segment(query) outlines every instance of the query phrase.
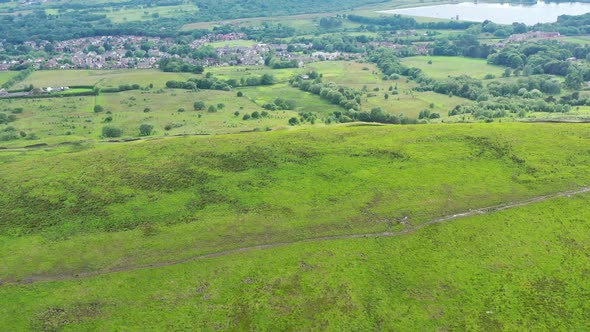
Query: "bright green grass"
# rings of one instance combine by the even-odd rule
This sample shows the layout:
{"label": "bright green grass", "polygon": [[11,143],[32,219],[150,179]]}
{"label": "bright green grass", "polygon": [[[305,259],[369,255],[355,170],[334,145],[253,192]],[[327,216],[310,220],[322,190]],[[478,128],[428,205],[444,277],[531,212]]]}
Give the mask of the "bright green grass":
{"label": "bright green grass", "polygon": [[565,42],[572,43],[576,43],[584,45],[590,44],[590,36],[586,35],[587,36],[576,36],[560,37],[559,40]]}
{"label": "bright green grass", "polygon": [[51,151],[33,153],[1,152],[0,189],[0,279],[18,279],[33,275],[72,273],[171,260],[232,248],[335,234],[374,232],[405,228],[398,221],[406,216],[408,224],[419,224],[440,216],[578,187],[590,184],[590,156],[587,151],[590,135],[586,125],[474,124],[470,125],[352,127],[340,127],[212,137],[163,139],[114,145],[103,144],[87,151],[56,154]]}
{"label": "bright green grass", "polygon": [[151,15],[158,14],[160,18],[168,18],[196,13],[198,12],[198,7],[192,4],[183,4],[183,5],[142,8],[140,7],[114,10],[98,11],[96,12],[100,14],[106,14],[107,17],[115,23],[134,21],[138,21],[151,20],[156,19]]}
{"label": "bright green grass", "polygon": [[232,40],[228,41],[220,41],[214,42],[207,44],[209,45],[216,48],[229,47],[250,47],[256,45],[257,43],[256,41],[248,40]]}
{"label": "bright green grass", "polygon": [[[269,116],[256,120],[242,120],[243,114],[263,110],[260,106],[244,98],[237,98],[235,92],[213,91],[194,92],[182,90],[167,90],[161,92],[128,91],[121,93],[104,93],[97,96],[34,99],[0,100],[0,109],[22,107],[25,112],[16,115],[18,120],[9,124],[14,127],[29,134],[34,134],[40,139],[31,141],[22,139],[5,142],[0,142],[0,146],[21,146],[39,143],[52,144],[84,140],[100,140],[103,126],[109,125],[122,129],[124,137],[135,137],[139,135],[139,126],[144,123],[154,125],[153,136],[188,134],[212,134],[237,132],[269,127],[273,128],[288,125],[288,119],[297,114],[289,111],[270,112]],[[214,113],[193,110],[193,103],[199,100],[204,101],[207,106],[223,103],[225,107]],[[94,105],[100,105],[113,114],[101,113],[93,113]],[[106,124],[107,117],[111,117],[112,121]],[[173,129],[164,130],[169,124]],[[182,107],[186,112],[178,112]],[[150,112],[143,112],[148,107]],[[1,131],[5,125],[0,125]],[[239,116],[234,115],[237,110]]]}
{"label": "bright green grass", "polygon": [[[193,23],[185,25],[180,29],[184,31],[198,29],[211,29],[216,26],[225,25],[230,25],[247,26],[251,27],[255,26],[259,26],[265,23],[275,24],[280,24],[297,29],[297,33],[302,35],[314,33],[318,30],[317,26],[321,17],[331,16],[329,13],[323,13],[321,14],[307,14],[288,16],[262,17],[252,18],[235,19],[222,21],[202,22]],[[346,26],[360,26],[351,22],[350,22],[344,22]]]}
{"label": "bright green grass", "polygon": [[[430,77],[439,79],[454,76],[467,75],[474,78],[483,79],[486,74],[491,74],[497,77],[501,76],[504,71],[502,67],[487,64],[486,60],[461,57],[426,56],[425,56],[416,56],[402,59],[402,63],[409,67],[414,67],[422,69],[424,73]],[[432,64],[428,64],[428,61],[432,61]]]}
{"label": "bright green grass", "polygon": [[[408,117],[417,118],[420,111],[424,109],[430,109],[430,104],[434,104],[432,111],[437,112],[443,117],[447,116],[449,110],[460,104],[470,103],[471,101],[458,97],[451,97],[431,92],[417,92],[412,89],[417,85],[413,82],[408,82],[403,78],[393,81],[382,81],[382,75],[374,64],[340,61],[326,61],[309,64],[307,67],[323,74],[324,81],[331,81],[360,90],[366,88],[371,97],[366,97],[361,106],[365,112],[379,106],[383,111],[394,114],[403,114]],[[398,94],[394,95],[388,88],[397,87]],[[389,98],[385,99],[385,93],[389,94]],[[380,91],[373,91],[376,87]]]}
{"label": "bright green grass", "polygon": [[272,103],[278,98],[282,98],[286,100],[291,100],[295,101],[297,106],[295,110],[299,112],[314,112],[325,116],[333,112],[342,111],[340,106],[332,104],[316,95],[304,92],[298,89],[291,87],[286,83],[270,86],[262,86],[251,88],[238,89],[243,92],[245,97],[262,106],[267,103]]}
{"label": "bright green grass", "polygon": [[3,72],[0,72],[0,85],[1,85],[9,80],[18,74],[18,72],[5,71],[1,71]]}
{"label": "bright green grass", "polygon": [[44,331],[51,330],[260,330],[277,331],[288,330],[369,331],[373,330],[432,331],[436,330],[473,331],[533,330],[538,331],[584,331],[590,328],[586,314],[590,308],[590,285],[588,281],[588,259],[590,223],[590,197],[586,195],[572,198],[561,198],[489,215],[466,218],[428,227],[414,233],[394,238],[370,238],[299,244],[202,260],[161,268],[111,274],[79,280],[0,287],[0,317],[4,329],[11,331],[24,330]]}
{"label": "bright green grass", "polygon": [[210,72],[220,79],[235,79],[239,80],[242,78],[246,78],[251,75],[254,76],[260,76],[267,74],[274,76],[277,82],[285,82],[292,78],[309,71],[304,68],[273,69],[263,66],[239,66],[229,67],[214,67],[206,68],[206,72]]}
{"label": "bright green grass", "polygon": [[197,76],[189,73],[165,73],[155,69],[131,69],[129,70],[54,70],[36,71],[24,81],[14,87],[23,87],[32,84],[36,87],[59,86],[94,85],[101,87],[115,87],[124,84],[140,84],[142,87],[153,83],[155,88],[164,88],[166,81],[173,80],[183,80]]}

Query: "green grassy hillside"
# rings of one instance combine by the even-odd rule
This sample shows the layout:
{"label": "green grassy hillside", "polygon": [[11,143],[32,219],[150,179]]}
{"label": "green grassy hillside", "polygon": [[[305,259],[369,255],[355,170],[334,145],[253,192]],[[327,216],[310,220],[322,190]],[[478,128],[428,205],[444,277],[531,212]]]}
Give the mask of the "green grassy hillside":
{"label": "green grassy hillside", "polygon": [[297,330],[356,331],[379,330],[432,331],[436,330],[471,331],[531,330],[540,331],[583,331],[589,328],[586,312],[590,309],[587,255],[590,245],[587,234],[590,230],[590,196],[565,197],[511,210],[435,225],[401,237],[342,240],[300,244],[206,259],[160,268],[117,273],[90,278],[19,286],[0,286],[0,317],[6,330],[56,331],[107,330],[219,330],[245,331],[250,330]]}
{"label": "green grassy hillside", "polygon": [[92,149],[74,145],[56,150],[24,152],[1,151],[0,189],[0,280],[13,281],[29,277],[99,271],[180,259],[206,253],[254,245],[299,240],[319,236],[402,230],[442,216],[584,186],[590,183],[588,144],[590,133],[585,125],[475,124],[440,126],[352,126],[211,137],[194,137],[99,145]]}

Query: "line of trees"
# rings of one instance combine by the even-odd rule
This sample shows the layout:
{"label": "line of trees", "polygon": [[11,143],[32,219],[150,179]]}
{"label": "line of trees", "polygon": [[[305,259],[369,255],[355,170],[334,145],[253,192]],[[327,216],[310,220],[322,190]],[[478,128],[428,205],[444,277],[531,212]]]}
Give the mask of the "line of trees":
{"label": "line of trees", "polygon": [[229,91],[233,88],[243,86],[254,86],[273,85],[276,81],[273,75],[269,74],[264,74],[260,76],[250,76],[246,78],[242,77],[240,80],[232,79],[223,80],[213,76],[208,73],[205,78],[192,78],[185,82],[172,80],[166,82],[166,87],[170,88],[192,90],[202,89],[207,90],[218,90]]}

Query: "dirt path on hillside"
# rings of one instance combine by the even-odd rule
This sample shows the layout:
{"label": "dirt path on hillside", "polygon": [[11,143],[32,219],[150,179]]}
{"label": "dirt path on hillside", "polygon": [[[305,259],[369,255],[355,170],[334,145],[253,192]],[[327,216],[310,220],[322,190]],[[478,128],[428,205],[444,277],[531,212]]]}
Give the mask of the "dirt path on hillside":
{"label": "dirt path on hillside", "polygon": [[206,254],[198,255],[182,259],[143,265],[129,266],[124,266],[101,270],[74,274],[42,275],[32,276],[16,281],[4,281],[0,280],[0,286],[5,285],[24,285],[39,282],[45,282],[71,280],[90,277],[119,272],[124,272],[143,269],[159,268],[203,259],[219,257],[234,254],[258,250],[268,249],[301,243],[305,243],[349,239],[393,237],[410,234],[428,226],[462,218],[479,215],[483,215],[528,205],[555,198],[572,196],[590,192],[590,187],[584,187],[579,189],[540,196],[521,201],[471,210],[465,212],[444,216],[427,222],[412,226],[400,231],[391,232],[339,235],[311,238],[291,241],[257,245],[227,250]]}

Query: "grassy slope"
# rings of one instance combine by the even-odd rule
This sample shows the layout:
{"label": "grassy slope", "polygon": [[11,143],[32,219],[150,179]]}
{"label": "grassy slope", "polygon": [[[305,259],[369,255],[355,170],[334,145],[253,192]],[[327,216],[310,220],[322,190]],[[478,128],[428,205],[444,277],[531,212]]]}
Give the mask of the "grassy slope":
{"label": "grassy slope", "polygon": [[[416,67],[422,69],[424,73],[430,77],[440,79],[446,78],[449,76],[456,76],[467,75],[479,79],[483,79],[486,74],[491,74],[497,77],[500,77],[504,71],[503,67],[491,65],[488,65],[484,59],[477,59],[461,57],[429,56],[420,56],[416,57],[411,57],[402,59],[402,63],[409,67]],[[430,59],[433,64],[427,64]]]}
{"label": "grassy slope", "polygon": [[50,70],[36,71],[25,80],[14,87],[17,88],[27,86],[31,84],[36,87],[59,86],[92,85],[96,85],[99,87],[116,87],[122,84],[138,84],[142,86],[146,86],[152,83],[155,88],[164,88],[166,81],[173,80],[184,81],[196,75],[185,73],[165,73],[155,69],[131,69],[127,70]]}
{"label": "grassy slope", "polygon": [[[237,98],[235,92],[215,91],[206,91],[194,92],[182,90],[167,90],[163,92],[152,91],[148,92],[138,91],[104,94],[98,96],[38,99],[0,100],[0,111],[6,108],[22,107],[25,112],[16,115],[18,120],[9,124],[29,134],[34,133],[40,139],[31,141],[22,139],[4,142],[0,142],[0,146],[11,147],[39,143],[57,144],[55,143],[100,139],[102,127],[108,125],[123,129],[123,136],[130,137],[139,136],[139,124],[146,123],[154,126],[153,136],[185,134],[200,134],[231,133],[258,128],[286,126],[290,117],[297,116],[296,112],[288,111],[271,112],[267,118],[242,120],[242,114],[264,111],[261,106],[245,98]],[[215,113],[193,110],[193,103],[198,100],[204,101],[207,106],[222,103],[226,106]],[[313,105],[320,100],[319,97],[304,98],[300,106]],[[97,103],[113,114],[94,113],[93,109]],[[111,123],[106,123],[105,118],[112,117]],[[168,124],[174,127],[170,130],[164,130]],[[149,108],[151,112],[145,113],[144,108]],[[181,108],[187,112],[177,112]],[[0,125],[0,131],[6,126]],[[236,111],[241,114],[235,117]]]}
{"label": "grassy slope", "polygon": [[[37,71],[18,86],[32,84],[37,87],[54,86],[94,85],[100,87],[115,87],[121,84],[139,84],[146,86],[152,83],[155,87],[148,91],[131,91],[120,93],[102,94],[97,97],[82,97],[39,99],[0,100],[0,111],[9,108],[22,107],[25,113],[17,114],[17,121],[10,124],[20,131],[35,135],[40,139],[31,141],[24,139],[0,142],[2,147],[18,147],[41,143],[53,144],[68,142],[100,139],[102,128],[108,115],[102,113],[96,114],[92,111],[95,104],[101,105],[113,113],[110,125],[123,129],[124,137],[138,137],[140,124],[146,123],[154,126],[154,136],[185,134],[217,134],[286,126],[290,117],[297,116],[297,112],[316,112],[319,116],[318,124],[331,113],[342,109],[323,100],[318,96],[288,86],[287,81],[297,75],[313,70],[321,71],[325,81],[331,81],[360,90],[366,88],[372,95],[362,100],[362,110],[369,111],[376,106],[387,112],[416,118],[421,110],[429,108],[430,104],[434,104],[432,111],[440,113],[444,120],[449,109],[470,101],[457,97],[450,97],[430,92],[416,92],[411,89],[416,85],[402,78],[395,81],[383,81],[375,65],[348,61],[310,63],[304,68],[275,70],[264,67],[214,67],[207,70],[222,79],[238,79],[266,74],[273,74],[279,84],[267,86],[239,88],[247,98],[236,98],[236,92],[212,91],[191,92],[182,90],[160,90],[168,80],[185,80],[196,75],[181,73],[165,73],[155,70],[113,70],[97,71],[87,70]],[[267,119],[241,121],[244,113],[261,112],[263,104],[272,102],[279,97],[297,101],[296,112],[285,111],[271,112]],[[203,100],[209,105],[223,103],[227,106],[217,113],[191,112],[192,106],[196,100]],[[398,95],[392,95],[388,88],[398,86]],[[167,131],[163,129],[168,125],[173,125],[174,129]],[[175,112],[182,107],[188,112],[181,113]],[[151,109],[151,113],[142,112],[147,107]],[[385,92],[391,94],[389,99],[384,98]],[[233,113],[237,111],[241,114],[236,117]]]}
{"label": "grassy slope", "polygon": [[[309,68],[317,71],[323,74],[324,81],[331,81],[360,90],[365,87],[375,96],[366,98],[363,101],[362,107],[364,111],[369,111],[375,107],[380,107],[383,111],[394,114],[403,114],[410,117],[417,118],[420,111],[424,109],[428,109],[431,102],[435,106],[432,111],[440,113],[443,118],[445,118],[449,110],[460,104],[470,103],[471,101],[458,97],[449,98],[448,96],[430,92],[418,92],[411,90],[417,85],[413,82],[409,82],[403,77],[397,80],[391,81],[382,81],[382,75],[378,69],[374,64],[353,62],[318,62],[308,65]],[[398,87],[398,94],[393,96],[388,87],[394,87]],[[385,92],[390,95],[389,100],[384,98]],[[457,69],[460,62],[453,62]],[[377,92],[373,91],[376,87],[380,90]]]}
{"label": "grassy slope", "polygon": [[0,85],[1,85],[6,82],[10,79],[18,74],[18,72],[8,71],[6,72],[0,72]]}
{"label": "grassy slope", "polygon": [[328,235],[386,231],[404,228],[398,221],[407,215],[409,224],[418,224],[440,216],[582,186],[590,183],[587,147],[590,134],[585,125],[480,124],[476,125],[353,127],[336,127],[319,130],[286,131],[261,134],[176,139],[115,145],[101,145],[92,150],[73,153],[35,152],[31,155],[8,152],[0,154],[3,165],[0,172],[0,279],[17,279],[36,274],[72,273],[171,260],[232,248]]}
{"label": "grassy slope", "polygon": [[394,238],[345,240],[301,244],[197,261],[163,268],[112,274],[80,280],[0,287],[0,319],[7,330],[226,330],[326,330],[330,331],[377,330],[470,330],[489,331],[512,330],[582,331],[590,328],[586,314],[590,307],[590,287],[587,281],[590,223],[589,195],[561,198],[525,207],[429,227],[405,236]]}

